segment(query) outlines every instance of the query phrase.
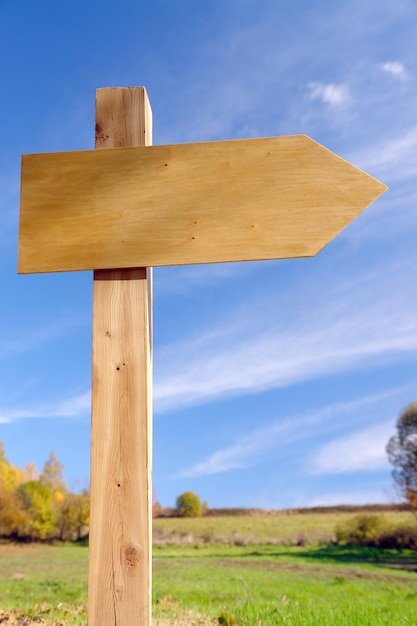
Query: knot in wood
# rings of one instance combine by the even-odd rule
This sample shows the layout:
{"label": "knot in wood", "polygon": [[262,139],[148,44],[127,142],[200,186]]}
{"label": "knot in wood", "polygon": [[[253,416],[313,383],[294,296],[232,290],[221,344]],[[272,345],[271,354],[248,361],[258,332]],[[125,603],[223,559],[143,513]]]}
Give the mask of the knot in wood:
{"label": "knot in wood", "polygon": [[125,551],[125,560],[129,570],[133,569],[137,564],[139,560],[139,554],[136,548],[132,546],[129,546]]}
{"label": "knot in wood", "polygon": [[95,131],[95,140],[97,144],[103,143],[105,141],[109,138],[109,135],[105,133],[101,124],[97,123],[96,122]]}

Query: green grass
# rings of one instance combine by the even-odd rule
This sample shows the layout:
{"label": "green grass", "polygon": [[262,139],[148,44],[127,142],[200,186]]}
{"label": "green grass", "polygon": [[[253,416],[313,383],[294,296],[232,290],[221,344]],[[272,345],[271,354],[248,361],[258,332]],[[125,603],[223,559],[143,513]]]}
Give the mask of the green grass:
{"label": "green grass", "polygon": [[[278,626],[282,624],[294,626],[385,626],[417,625],[417,552],[343,547],[314,542],[308,545],[277,545],[276,540],[278,533],[317,539],[318,529],[327,528],[326,532],[350,514],[326,514],[281,516],[285,519],[263,515],[239,518],[206,518],[194,520],[156,520],[157,525],[162,521],[166,532],[179,534],[179,543],[161,542],[154,547],[153,577],[154,626],[219,624],[218,618],[223,615],[223,626]],[[1,610],[12,611],[21,618],[21,624],[50,624],[62,626],[86,625],[87,577],[88,548],[74,545],[18,545],[0,544],[0,622],[2,618]],[[398,514],[384,514],[392,524],[400,523]],[[250,539],[260,538],[257,544],[247,545]],[[192,532],[193,542],[188,541]]]}
{"label": "green grass", "polygon": [[18,609],[24,615],[34,619],[38,616],[51,621],[65,620],[65,624],[76,626],[86,625],[87,575],[88,549],[72,545],[51,546],[38,544],[28,545],[5,544],[0,546],[0,608],[4,610]]}
{"label": "green grass", "polygon": [[317,550],[306,548],[281,548],[266,546],[227,549],[223,546],[211,546],[198,549],[173,548],[155,550],[154,577],[155,615],[166,616],[178,615],[190,608],[196,613],[217,617],[223,613],[234,618],[236,625],[249,626],[273,626],[281,624],[304,625],[383,625],[417,624],[417,594],[416,573],[397,569],[401,567],[417,568],[417,555],[412,553],[399,554],[392,551],[371,551],[363,549],[350,550],[339,548]]}

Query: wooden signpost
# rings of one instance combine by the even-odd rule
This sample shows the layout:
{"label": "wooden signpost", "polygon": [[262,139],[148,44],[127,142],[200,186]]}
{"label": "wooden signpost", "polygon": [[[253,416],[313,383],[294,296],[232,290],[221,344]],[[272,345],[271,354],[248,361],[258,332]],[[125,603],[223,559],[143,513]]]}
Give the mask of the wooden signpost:
{"label": "wooden signpost", "polygon": [[151,266],[305,257],[315,255],[377,197],[385,191],[387,187],[305,136],[297,136],[151,147],[151,111],[145,88],[98,89],[96,103],[96,150],[72,153],[23,155],[19,244],[19,274],[94,269],[91,479],[91,504],[88,619],[90,626],[148,626],[151,622],[151,406],[152,400],[151,345]]}

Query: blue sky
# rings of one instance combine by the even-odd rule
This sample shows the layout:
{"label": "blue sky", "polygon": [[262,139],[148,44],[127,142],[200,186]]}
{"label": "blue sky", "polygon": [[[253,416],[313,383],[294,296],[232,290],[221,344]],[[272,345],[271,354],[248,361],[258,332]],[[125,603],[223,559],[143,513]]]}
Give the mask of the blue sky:
{"label": "blue sky", "polygon": [[10,461],[22,467],[33,460],[41,468],[52,449],[64,464],[67,483],[75,490],[89,485],[92,273],[16,276],[21,153],[93,149],[95,88],[146,85],[154,116],[154,144],[220,140],[305,133],[391,187],[315,258],[266,262],[161,268],[154,270],[154,486],[157,499],[165,506],[173,505],[177,495],[191,488],[212,506],[282,507],[391,501],[395,495],[384,448],[400,411],[417,396],[417,183],[417,56],[417,4],[412,0],[351,0],[341,3],[328,0],[141,0],[98,1],[0,0],[1,139],[0,144],[0,269],[2,304],[0,311],[0,435]]}

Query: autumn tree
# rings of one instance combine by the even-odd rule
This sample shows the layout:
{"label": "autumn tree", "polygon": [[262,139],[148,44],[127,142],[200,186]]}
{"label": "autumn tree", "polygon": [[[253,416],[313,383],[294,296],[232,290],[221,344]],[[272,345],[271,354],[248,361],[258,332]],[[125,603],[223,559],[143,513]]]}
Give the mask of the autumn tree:
{"label": "autumn tree", "polygon": [[417,402],[411,402],[399,416],[396,423],[397,434],[391,437],[386,448],[390,463],[394,466],[393,475],[394,480],[403,499],[411,506],[417,510]]}
{"label": "autumn tree", "polygon": [[55,453],[51,453],[39,476],[35,463],[28,463],[23,471],[11,464],[6,458],[3,445],[0,441],[0,537],[40,541],[56,538],[73,541],[82,538],[88,534],[89,518],[89,495],[86,490],[79,494],[72,493],[67,489],[63,475],[63,465],[58,459]]}
{"label": "autumn tree", "polygon": [[88,492],[84,491],[82,494],[69,493],[65,494],[64,499],[60,507],[60,513],[58,523],[58,535],[59,539],[73,541],[79,540],[88,534],[88,530],[90,515],[90,500]]}
{"label": "autumn tree", "polygon": [[39,472],[36,464],[32,462],[28,462],[22,472],[22,482],[26,482],[30,480],[38,480],[39,478]]}
{"label": "autumn tree", "polygon": [[22,482],[22,473],[19,468],[11,464],[6,457],[3,443],[0,441],[0,537],[13,537],[17,535],[17,530],[20,524],[23,515],[21,504],[16,495],[16,490]]}
{"label": "autumn tree", "polygon": [[56,516],[51,489],[46,485],[38,481],[28,481],[20,486],[17,492],[24,511],[24,515],[21,521],[18,531],[18,536],[23,539],[30,540],[45,540],[54,538],[56,533],[56,525],[55,527]]}
{"label": "autumn tree", "polygon": [[65,480],[63,474],[64,465],[59,461],[54,451],[52,451],[48,459],[45,463],[39,478],[39,482],[49,487],[52,493],[59,492],[63,493],[67,491]]}
{"label": "autumn tree", "polygon": [[0,441],[0,484],[6,491],[11,492],[15,490],[18,487],[22,480],[22,474],[21,470],[17,467],[11,464],[7,459],[5,455],[4,444]]}
{"label": "autumn tree", "polygon": [[22,504],[15,491],[8,491],[0,483],[0,537],[5,538],[16,538],[18,535],[18,530],[21,526],[24,515],[24,510]]}
{"label": "autumn tree", "polygon": [[187,491],[177,497],[176,502],[176,507],[178,514],[182,517],[197,517],[201,516],[202,512],[202,507],[200,499],[198,495],[191,491]]}

